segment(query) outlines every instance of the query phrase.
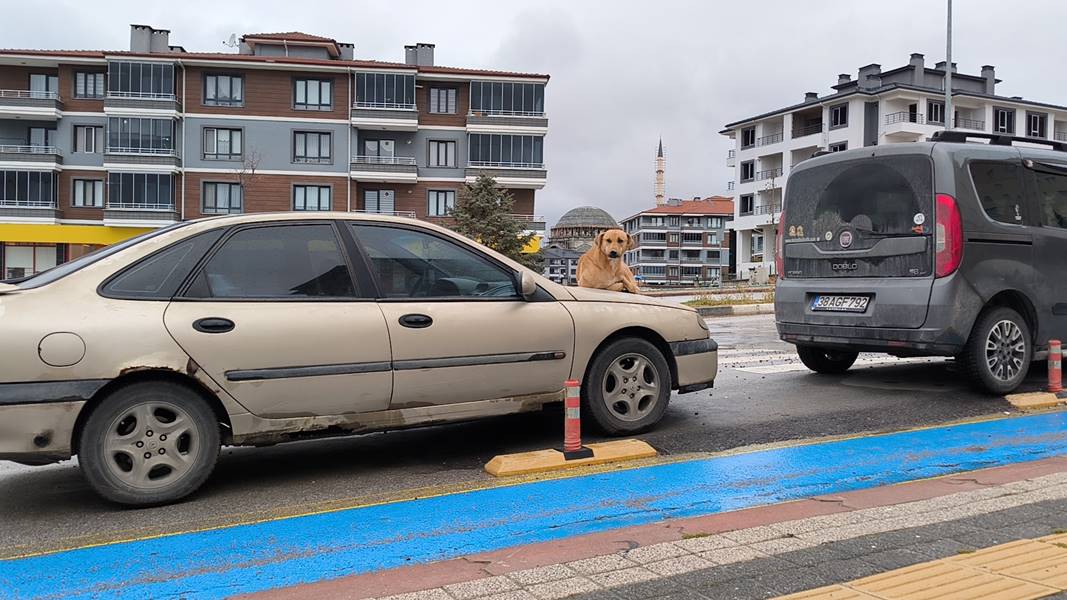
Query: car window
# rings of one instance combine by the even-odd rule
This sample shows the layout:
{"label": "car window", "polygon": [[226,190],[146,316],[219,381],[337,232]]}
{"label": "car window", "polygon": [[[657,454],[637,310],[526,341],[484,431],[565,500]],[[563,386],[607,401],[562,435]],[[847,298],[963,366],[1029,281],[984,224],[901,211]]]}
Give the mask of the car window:
{"label": "car window", "polygon": [[128,267],[106,283],[102,290],[103,296],[133,299],[169,299],[177,292],[178,288],[201,257],[223,233],[223,229],[216,229],[174,244]]}
{"label": "car window", "polygon": [[354,224],[353,233],[363,248],[384,298],[430,297],[435,298],[460,297],[518,297],[512,273],[482,256],[455,243],[433,235],[409,229]]}
{"label": "car window", "polygon": [[267,299],[322,298],[349,298],[358,295],[332,224],[294,224],[258,227],[240,230],[225,241],[222,246],[206,263],[185,295],[196,298]]}
{"label": "car window", "polygon": [[1016,224],[1023,224],[1023,212],[1024,194],[1021,175],[1022,167],[1015,163],[975,161],[970,164],[970,170],[977,194],[981,204],[987,215],[992,219],[1003,223]]}
{"label": "car window", "polygon": [[1036,180],[1042,225],[1050,227],[1063,228],[1067,229],[1067,173],[1057,174],[1041,170],[1034,171]]}

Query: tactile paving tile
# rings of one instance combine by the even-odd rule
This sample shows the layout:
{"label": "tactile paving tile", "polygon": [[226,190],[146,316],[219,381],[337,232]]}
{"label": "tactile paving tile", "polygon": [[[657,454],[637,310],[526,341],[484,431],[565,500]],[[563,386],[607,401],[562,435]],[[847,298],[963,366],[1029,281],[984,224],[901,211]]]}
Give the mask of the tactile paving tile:
{"label": "tactile paving tile", "polygon": [[840,585],[833,585],[779,597],[774,600],[878,600],[877,597],[855,590],[844,587]]}
{"label": "tactile paving tile", "polygon": [[1021,540],[954,557],[947,560],[957,563],[1062,589],[1067,589],[1067,548],[1053,544],[1030,540]]}
{"label": "tactile paving tile", "polygon": [[972,600],[979,597],[985,600],[1026,600],[1039,598],[1056,593],[1057,589],[1026,581],[967,567],[957,563],[936,561],[936,562],[919,564],[850,582],[848,586],[886,600]]}

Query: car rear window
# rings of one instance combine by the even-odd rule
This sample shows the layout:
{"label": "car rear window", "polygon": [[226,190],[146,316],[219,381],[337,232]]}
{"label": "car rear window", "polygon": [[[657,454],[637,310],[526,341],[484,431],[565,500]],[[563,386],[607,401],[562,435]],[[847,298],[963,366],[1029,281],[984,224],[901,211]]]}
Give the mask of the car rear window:
{"label": "car rear window", "polygon": [[906,155],[868,158],[824,165],[800,171],[792,175],[788,183],[785,205],[785,242],[817,242],[830,241],[844,228],[850,229],[859,240],[892,236],[928,235],[932,230],[932,166],[928,156]]}

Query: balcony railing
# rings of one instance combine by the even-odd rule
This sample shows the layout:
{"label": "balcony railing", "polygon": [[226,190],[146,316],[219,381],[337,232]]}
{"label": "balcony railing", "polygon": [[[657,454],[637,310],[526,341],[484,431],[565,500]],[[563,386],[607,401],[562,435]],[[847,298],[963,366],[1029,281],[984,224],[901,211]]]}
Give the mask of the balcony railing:
{"label": "balcony railing", "polygon": [[44,99],[57,100],[59,97],[58,92],[37,90],[18,90],[0,89],[0,98],[35,99]]}
{"label": "balcony railing", "polygon": [[416,160],[414,157],[382,156],[357,155],[352,157],[351,162],[357,164],[382,165],[401,165],[412,166],[416,165]]}
{"label": "balcony railing", "polygon": [[6,199],[0,198],[0,207],[9,208],[56,208],[56,204],[55,200],[39,200],[17,199]]}
{"label": "balcony railing", "polygon": [[761,137],[757,139],[757,146],[765,146],[770,145],[781,142],[784,138],[784,134],[781,132]]}
{"label": "balcony railing", "polygon": [[510,216],[516,220],[522,222],[527,223],[531,223],[544,222],[545,218],[542,216],[522,214],[511,214]]}
{"label": "balcony railing", "polygon": [[173,201],[167,202],[142,202],[134,201],[130,202],[114,201],[108,201],[106,205],[106,209],[121,210],[154,211],[175,211],[175,205]]}
{"label": "balcony railing", "polygon": [[757,180],[761,180],[770,179],[782,176],[783,172],[783,168],[780,167],[766,170],[758,171],[755,178]]}
{"label": "balcony railing", "polygon": [[782,207],[780,203],[773,203],[771,204],[763,205],[755,207],[753,214],[761,215],[764,214],[772,214],[780,212]]}
{"label": "balcony railing", "polygon": [[356,213],[403,217],[415,219],[417,214],[413,211],[385,211],[361,209],[351,211]]}
{"label": "balcony railing", "polygon": [[169,101],[175,101],[177,96],[173,93],[141,92],[111,90],[107,90],[107,98],[138,99]]}
{"label": "balcony railing", "polygon": [[822,132],[823,126],[823,122],[813,124],[800,127],[794,127],[792,131],[792,137],[797,138]]}
{"label": "balcony railing", "polygon": [[507,162],[481,161],[469,160],[467,166],[475,168],[494,168],[517,169],[544,169],[544,163]]}
{"label": "balcony railing", "polygon": [[108,154],[146,155],[159,156],[177,156],[176,150],[172,148],[167,149],[163,148],[141,148],[114,146],[108,146],[105,152]]}
{"label": "balcony railing", "polygon": [[914,113],[907,111],[902,111],[893,113],[887,114],[885,118],[885,125],[891,125],[897,123],[903,123],[905,122],[919,124],[924,124],[925,122],[924,116],[920,113]]}
{"label": "balcony railing", "polygon": [[545,111],[515,111],[478,109],[480,110],[471,110],[468,112],[468,116],[489,116],[512,117],[545,118]]}
{"label": "balcony railing", "polygon": [[727,186],[727,191],[733,191],[735,188],[735,182],[733,181],[728,181]]}
{"label": "balcony railing", "polygon": [[728,160],[733,159],[736,157],[736,150],[732,149],[728,150],[727,157]]}
{"label": "balcony railing", "polygon": [[985,127],[985,120],[979,120],[956,117],[955,122],[955,127],[965,129],[984,131]]}
{"label": "balcony railing", "polygon": [[378,102],[361,101],[357,101],[353,104],[353,108],[365,109],[388,110],[400,110],[413,111],[417,109],[415,103]]}
{"label": "balcony railing", "polygon": [[0,145],[0,153],[31,154],[46,154],[59,155],[58,149],[54,146],[36,145]]}
{"label": "balcony railing", "polygon": [[1058,131],[1054,132],[1054,139],[1060,141],[1067,141],[1067,131]]}

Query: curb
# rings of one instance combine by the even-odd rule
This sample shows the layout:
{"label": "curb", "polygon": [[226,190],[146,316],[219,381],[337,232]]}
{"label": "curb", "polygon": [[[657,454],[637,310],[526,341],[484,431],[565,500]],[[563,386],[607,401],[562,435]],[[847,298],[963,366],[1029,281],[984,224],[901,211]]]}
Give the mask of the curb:
{"label": "curb", "polygon": [[496,456],[485,465],[485,471],[493,476],[502,477],[546,472],[591,465],[596,465],[656,457],[658,452],[645,442],[635,439],[627,439],[596,443],[591,443],[585,446],[593,452],[588,458],[566,459],[564,453],[554,449],[542,450]]}
{"label": "curb", "polygon": [[759,303],[757,304],[749,304],[731,305],[708,307],[695,307],[699,315],[706,317],[732,316],[741,315],[774,314],[774,303]]}

